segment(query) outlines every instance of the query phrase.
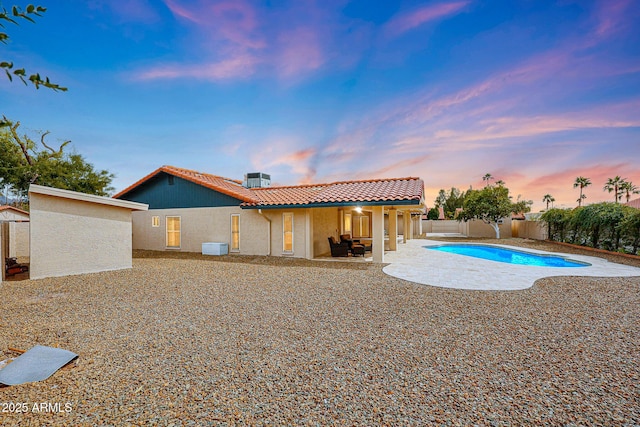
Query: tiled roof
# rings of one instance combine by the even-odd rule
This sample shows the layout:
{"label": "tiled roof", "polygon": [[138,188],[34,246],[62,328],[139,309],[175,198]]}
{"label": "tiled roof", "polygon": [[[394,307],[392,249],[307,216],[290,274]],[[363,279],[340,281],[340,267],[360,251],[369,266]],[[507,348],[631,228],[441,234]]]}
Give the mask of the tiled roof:
{"label": "tiled roof", "polygon": [[424,196],[424,185],[422,179],[410,177],[408,178],[400,178],[337,182],[326,184],[317,184],[281,187],[254,188],[253,193],[260,201],[242,203],[241,207],[312,206],[349,204],[351,203],[374,204],[387,202],[391,204],[398,203],[420,204]]}
{"label": "tiled roof", "polygon": [[274,207],[283,206],[328,206],[354,203],[372,204],[388,202],[392,204],[419,204],[423,201],[424,193],[424,185],[421,179],[412,177],[355,181],[344,181],[325,184],[319,184],[256,188],[250,189],[243,187],[241,181],[229,179],[223,177],[171,166],[163,166],[113,196],[118,198],[133,190],[161,172],[177,176],[203,186],[233,197],[242,201],[240,206],[246,208]]}
{"label": "tiled roof", "polygon": [[165,165],[147,175],[135,183],[116,194],[112,198],[119,198],[147,181],[162,172],[179,177],[210,189],[217,191],[245,202],[257,202],[256,198],[250,190],[242,186],[242,182],[237,180],[230,179],[215,175],[199,172],[192,170]]}
{"label": "tiled roof", "polygon": [[632,200],[627,203],[624,203],[628,206],[634,207],[635,208],[640,209],[640,198]]}
{"label": "tiled roof", "polygon": [[8,210],[12,210],[25,215],[29,216],[29,212],[23,210],[12,206],[6,205],[2,205],[4,206],[0,206],[0,211]]}

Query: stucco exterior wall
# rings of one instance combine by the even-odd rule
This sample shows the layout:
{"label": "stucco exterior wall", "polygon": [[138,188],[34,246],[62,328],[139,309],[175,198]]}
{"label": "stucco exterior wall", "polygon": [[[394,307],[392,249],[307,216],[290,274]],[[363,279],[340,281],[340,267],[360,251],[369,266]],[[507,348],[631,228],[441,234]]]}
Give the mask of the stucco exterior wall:
{"label": "stucco exterior wall", "polygon": [[19,258],[29,257],[29,244],[30,222],[9,222],[9,257],[21,257]]}
{"label": "stucco exterior wall", "polygon": [[46,195],[30,193],[30,279],[132,268],[131,246],[131,210],[120,207],[68,199]]}
{"label": "stucco exterior wall", "polygon": [[313,239],[314,257],[330,254],[330,247],[327,239],[332,236],[338,239],[339,237],[339,213],[338,208],[317,208],[313,210]]}
{"label": "stucco exterior wall", "polygon": [[[267,255],[268,247],[266,238],[268,231],[268,222],[255,211],[242,210],[238,207],[217,207],[213,208],[189,208],[155,209],[133,213],[133,249],[157,250],[161,251],[168,250],[198,253],[202,251],[202,243],[209,242],[220,242],[228,244],[231,251],[231,220],[232,214],[239,214],[240,240],[240,253],[254,255]],[[180,216],[180,248],[167,248],[166,241],[166,218],[172,216]],[[158,226],[154,228],[152,221],[153,216],[158,216]]]}
{"label": "stucco exterior wall", "polygon": [[[267,218],[271,221],[271,255],[305,257],[307,252],[305,248],[306,241],[305,236],[306,218],[305,209],[279,210],[263,210],[263,215],[259,214],[257,209],[242,209],[238,207],[217,207],[213,208],[192,208],[158,209],[133,213],[133,248],[151,250],[173,250],[185,252],[201,252],[203,242],[219,242],[231,244],[231,214],[239,214],[240,222],[240,250],[236,253],[246,255],[259,255],[263,256],[269,254],[269,222]],[[294,212],[294,254],[283,254],[282,217],[283,212]],[[167,248],[166,243],[166,216],[179,216],[181,224],[181,245],[179,249]],[[152,216],[159,216],[159,227],[152,227]]]}
{"label": "stucco exterior wall", "polygon": [[517,236],[521,238],[526,238],[538,240],[546,240],[548,237],[548,231],[546,225],[543,221],[531,221],[527,220],[523,221],[522,220],[518,221],[513,221],[513,225],[517,230]]}
{"label": "stucco exterior wall", "polygon": [[[286,256],[300,258],[310,257],[307,251],[307,241],[306,237],[307,221],[307,209],[265,209],[262,213],[272,220],[272,231],[271,236],[272,248],[271,255],[276,256]],[[294,229],[293,244],[293,253],[284,253],[283,248],[283,213],[294,213],[294,218],[293,225]],[[310,221],[313,222],[313,213],[310,211]]]}
{"label": "stucco exterior wall", "polygon": [[[467,222],[468,226],[468,230],[466,235],[470,237],[478,237],[495,238],[495,231],[493,227],[479,220],[472,220]],[[503,224],[499,225],[500,234],[500,238],[508,238],[512,237],[512,233],[511,224],[512,220],[510,218],[506,218],[503,220]]]}

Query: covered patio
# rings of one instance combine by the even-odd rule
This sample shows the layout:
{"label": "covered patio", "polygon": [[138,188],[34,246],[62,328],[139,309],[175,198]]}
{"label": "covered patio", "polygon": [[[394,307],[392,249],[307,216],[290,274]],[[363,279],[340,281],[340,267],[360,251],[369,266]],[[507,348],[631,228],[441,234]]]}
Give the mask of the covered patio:
{"label": "covered patio", "polygon": [[[305,258],[310,259],[318,258],[323,259],[331,258],[329,238],[340,240],[340,236],[346,235],[371,248],[362,258],[380,263],[384,262],[385,251],[396,252],[399,243],[405,243],[421,233],[421,216],[424,212],[424,184],[420,178],[397,178],[362,181],[350,181],[320,185],[253,189],[260,202],[241,204],[242,209],[257,209],[260,214],[269,214],[272,218],[277,211],[295,210],[296,226],[302,232],[294,235],[304,234],[304,238],[295,237],[295,245],[305,244]],[[304,227],[300,227],[298,218],[303,219]],[[359,257],[348,256],[349,260]]]}

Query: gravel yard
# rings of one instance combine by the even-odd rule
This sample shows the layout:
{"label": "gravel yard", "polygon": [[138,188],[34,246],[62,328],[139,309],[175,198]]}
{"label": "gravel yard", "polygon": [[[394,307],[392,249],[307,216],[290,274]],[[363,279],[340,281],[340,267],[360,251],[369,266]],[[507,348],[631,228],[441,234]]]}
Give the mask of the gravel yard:
{"label": "gravel yard", "polygon": [[[42,382],[0,388],[0,425],[312,425],[607,425],[634,426],[640,423],[640,278],[547,278],[527,290],[499,292],[453,290],[414,284],[387,276],[373,263],[338,263],[262,257],[205,257],[195,254],[137,252],[132,270],[1,284],[0,360],[18,356],[7,347],[29,348],[37,344],[62,347],[81,355],[78,360]],[[547,243],[511,239],[500,243],[567,252],[572,250]],[[12,413],[10,403],[27,403],[27,413]],[[612,256],[608,259],[640,266],[640,261]]]}

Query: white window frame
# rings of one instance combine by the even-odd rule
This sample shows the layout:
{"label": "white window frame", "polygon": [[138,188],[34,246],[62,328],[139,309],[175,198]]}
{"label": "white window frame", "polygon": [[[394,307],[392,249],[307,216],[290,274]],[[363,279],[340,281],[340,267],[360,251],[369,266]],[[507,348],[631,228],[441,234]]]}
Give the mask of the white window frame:
{"label": "white window frame", "polygon": [[[294,212],[284,212],[282,215],[282,231],[283,243],[282,247],[283,251],[283,254],[294,254],[295,247],[294,244],[295,239]],[[285,246],[286,242],[286,235],[287,231],[285,228],[286,220],[286,216],[291,216],[291,249],[287,250]]]}
{"label": "white window frame", "polygon": [[152,221],[151,222],[151,226],[154,227],[159,227],[160,225],[160,217],[156,215],[155,215],[151,217]]}
{"label": "white window frame", "polygon": [[[235,213],[237,214],[231,214],[230,219],[230,232],[231,234],[230,239],[230,243],[229,248],[230,252],[240,252],[240,235],[241,231],[240,218],[240,214]],[[237,233],[237,240],[238,246],[234,248],[233,246],[234,240],[234,228],[233,226],[234,222],[234,218],[237,218],[237,226],[238,224],[236,235]]]}
{"label": "white window frame", "polygon": [[[181,216],[169,215],[165,217],[165,247],[168,249],[181,249],[181,230],[182,232]],[[179,246],[169,246],[169,218],[177,218],[179,223],[178,238]],[[171,232],[176,233],[173,229]]]}

